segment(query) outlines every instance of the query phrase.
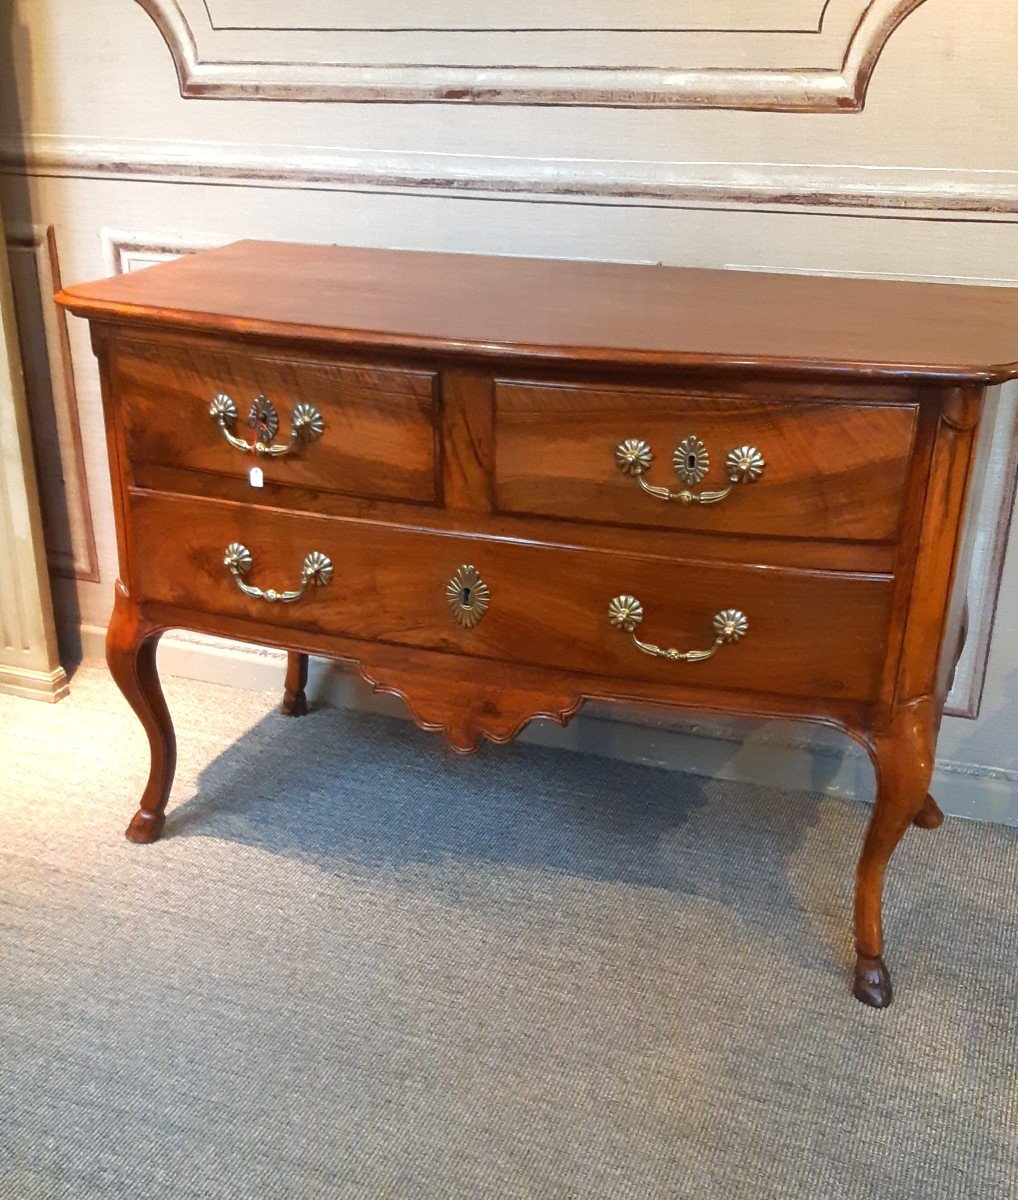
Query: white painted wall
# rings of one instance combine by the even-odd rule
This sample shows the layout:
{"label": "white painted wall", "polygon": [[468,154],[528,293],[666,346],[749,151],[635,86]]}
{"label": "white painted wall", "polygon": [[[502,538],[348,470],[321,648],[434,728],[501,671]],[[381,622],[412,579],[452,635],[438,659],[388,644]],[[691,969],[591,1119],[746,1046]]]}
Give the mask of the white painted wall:
{"label": "white painted wall", "polygon": [[[52,530],[51,564],[63,642],[72,651],[80,626],[93,649],[110,610],[116,555],[97,379],[84,324],[52,318],[30,292],[48,293],[56,276],[71,281],[97,277],[148,258],[243,236],[499,253],[1018,283],[1018,93],[1012,68],[1018,46],[1018,7],[1010,0],[924,0],[890,35],[875,65],[861,112],[825,112],[825,94],[812,104],[808,71],[839,63],[830,34],[774,34],[764,62],[757,42],[732,34],[676,35],[668,45],[668,64],[687,74],[709,54],[726,70],[688,109],[182,98],[171,52],[153,18],[135,0],[15,0],[0,17],[0,51],[14,67],[0,75],[0,190],[13,236],[21,307],[36,314],[33,406],[63,470],[43,488]],[[270,7],[278,33],[227,28],[263,21],[264,0],[211,0],[208,9],[221,29],[198,28],[204,5],[183,4],[196,33],[186,86],[245,94],[251,69],[238,67],[256,40],[277,94],[334,95],[351,77],[319,63],[357,48],[347,34],[309,31],[336,22],[333,0],[303,0]],[[949,809],[1018,821],[1018,552],[1006,562],[979,720],[947,719],[942,737],[939,791]],[[746,745],[588,721],[553,737],[655,761],[869,794],[870,774],[850,755],[845,766],[822,751],[787,749],[788,730],[756,729]],[[374,33],[369,46],[392,62],[453,61],[480,69],[499,46],[512,48],[512,62],[544,62],[550,72],[582,70],[584,55],[610,52],[621,67],[637,58],[638,33],[565,38],[542,34],[460,36],[433,30],[412,34]],[[1015,473],[1008,395],[982,516],[980,552],[971,595],[978,636],[985,637],[1000,572]],[[582,19],[686,19],[728,29],[750,2],[778,27],[807,26],[820,0],[769,0],[578,4]],[[238,681],[264,678],[264,656],[210,656],[193,639],[167,656],[182,670],[228,672]],[[750,70],[760,96],[798,87],[817,111],[749,112],[722,106],[738,101]],[[970,652],[954,701],[963,710],[978,687],[981,655]],[[836,0],[843,29],[867,7],[858,0]],[[465,7],[445,4],[426,7],[435,28]],[[394,2],[362,7],[378,25],[401,8]],[[507,0],[493,11],[515,15],[536,6]],[[149,0],[165,16],[173,0]]]}

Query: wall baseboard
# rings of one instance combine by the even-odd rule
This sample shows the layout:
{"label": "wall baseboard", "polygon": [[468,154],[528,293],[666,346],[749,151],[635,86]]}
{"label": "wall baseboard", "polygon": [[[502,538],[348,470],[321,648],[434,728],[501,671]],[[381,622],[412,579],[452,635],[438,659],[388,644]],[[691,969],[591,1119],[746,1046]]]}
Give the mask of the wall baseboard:
{"label": "wall baseboard", "polygon": [[[184,631],[174,631],[161,638],[158,650],[158,669],[163,674],[256,691],[279,690],[281,697],[286,663],[285,651],[209,638]],[[80,631],[81,654],[85,661],[105,661],[105,628],[94,625],[82,625]]]}
{"label": "wall baseboard", "polygon": [[34,670],[8,665],[0,665],[0,692],[28,699],[33,699],[54,703],[68,695],[69,688],[64,668],[59,666],[51,671]]}
{"label": "wall baseboard", "polygon": [[[519,735],[522,742],[581,753],[592,753],[617,761],[762,786],[823,793],[871,803],[874,785],[872,768],[863,748],[833,730],[785,722],[757,722],[689,717],[652,710],[590,704],[564,729],[550,722],[534,721]],[[197,634],[175,632],[165,635],[159,646],[159,668],[166,674],[241,688],[282,693],[286,652],[208,638]],[[952,816],[1018,826],[1018,773],[977,765],[939,760],[932,789],[943,811]],[[410,719],[404,705],[396,697],[375,694],[357,673],[343,664],[313,658],[307,694],[313,704]],[[105,630],[96,626],[81,627],[82,653],[87,660],[102,659]]]}

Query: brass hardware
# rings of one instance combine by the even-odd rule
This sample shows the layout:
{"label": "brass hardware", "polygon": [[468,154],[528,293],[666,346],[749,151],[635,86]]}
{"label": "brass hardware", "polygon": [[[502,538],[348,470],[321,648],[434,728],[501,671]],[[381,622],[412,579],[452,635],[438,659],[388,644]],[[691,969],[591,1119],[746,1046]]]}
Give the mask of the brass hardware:
{"label": "brass hardware", "polygon": [[673,467],[678,478],[688,484],[699,484],[708,473],[710,464],[709,456],[706,446],[698,437],[690,436],[684,439],[676,449],[673,459]]}
{"label": "brass hardware", "polygon": [[250,409],[247,424],[255,432],[256,444],[271,444],[279,429],[279,421],[278,414],[275,408],[265,396],[260,394],[254,400]]}
{"label": "brass hardware", "polygon": [[627,439],[618,445],[615,452],[616,464],[623,473],[638,476],[648,469],[654,457],[650,447],[645,441],[638,439]]}
{"label": "brass hardware", "polygon": [[490,599],[490,590],[473,565],[465,564],[459,567],[446,586],[445,595],[455,619],[466,628],[471,629],[481,620],[488,608]]}
{"label": "brass hardware", "polygon": [[762,473],[766,464],[760,452],[754,447],[747,445],[731,450],[726,459],[726,474],[733,484],[754,482]]}
{"label": "brass hardware", "polygon": [[[753,446],[744,446],[731,450],[726,458],[725,471],[730,483],[728,487],[722,490],[695,492],[688,487],[675,491],[648,483],[644,476],[653,461],[654,455],[648,443],[641,439],[626,439],[615,448],[616,467],[625,474],[635,477],[642,490],[658,499],[686,504],[715,504],[725,499],[739,483],[751,483],[760,477],[766,464],[760,452]],[[707,475],[710,465],[709,453],[704,443],[697,436],[689,435],[679,444],[673,456],[673,469],[681,481],[687,484],[697,484]]]}
{"label": "brass hardware", "polygon": [[293,603],[303,597],[309,585],[327,586],[333,577],[333,565],[330,559],[321,552],[313,551],[304,558],[301,573],[301,587],[297,590],[280,592],[273,589],[260,589],[244,582],[243,577],[252,569],[253,561],[250,551],[241,543],[233,542],[225,549],[224,564],[233,576],[238,588],[248,596],[274,603]]}
{"label": "brass hardware", "polygon": [[218,393],[213,399],[209,411],[211,417],[231,446],[242,451],[258,455],[276,457],[289,453],[302,444],[317,440],[324,433],[324,421],[318,409],[308,403],[300,403],[292,411],[290,440],[285,444],[272,444],[279,427],[278,415],[273,405],[262,395],[257,396],[252,404],[247,423],[256,432],[253,444],[235,435],[234,429],[238,418],[237,405],[227,393]]}
{"label": "brass hardware", "polygon": [[614,598],[608,606],[609,619],[612,625],[628,633],[634,645],[642,652],[653,657],[661,657],[671,661],[699,662],[710,659],[722,645],[738,643],[748,632],[748,620],[741,611],[733,609],[722,610],[714,616],[712,624],[715,641],[710,649],[683,652],[675,649],[666,649],[642,641],[636,637],[635,630],[642,621],[644,615],[642,603],[632,595],[621,595]]}

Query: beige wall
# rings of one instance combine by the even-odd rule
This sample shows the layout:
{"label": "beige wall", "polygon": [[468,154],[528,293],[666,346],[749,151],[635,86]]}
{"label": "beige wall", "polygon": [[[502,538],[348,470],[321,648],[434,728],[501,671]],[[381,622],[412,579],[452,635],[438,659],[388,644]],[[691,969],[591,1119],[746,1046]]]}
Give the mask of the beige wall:
{"label": "beige wall", "polygon": [[[275,32],[252,28],[267,7],[252,0],[145,0],[150,13],[132,0],[18,0],[0,20],[15,71],[0,84],[0,179],[20,305],[28,319],[34,416],[61,468],[43,479],[62,638],[71,647],[81,626],[93,648],[110,609],[115,553],[96,373],[82,322],[63,323],[37,299],[60,277],[77,281],[239,236],[768,269],[1018,282],[1018,95],[1012,68],[1018,46],[1018,7],[1010,0],[872,5],[902,23],[894,30],[852,32],[870,8],[864,0],[831,0],[824,29],[809,31],[823,0],[740,0],[563,2],[577,22],[630,22],[630,34],[453,34],[461,4],[426,6],[437,32],[360,34],[327,32],[337,10],[332,0],[296,0],[273,8]],[[979,720],[947,719],[941,746],[940,792],[954,809],[1018,819],[1018,553],[1006,562]],[[688,108],[354,103],[336,99],[364,81],[354,70],[320,63],[375,57],[398,66],[371,76],[377,89],[426,86],[398,63],[451,62],[499,83],[492,98],[506,100],[540,87],[581,100],[597,83],[583,62],[612,62],[623,73],[653,51],[675,71],[651,80],[629,74],[630,99]],[[786,749],[786,732],[756,731],[747,749],[589,723],[560,736],[659,761],[758,776],[771,761],[777,777],[865,793],[872,784],[852,757],[842,766],[818,752]],[[975,633],[952,702],[969,711],[979,691],[1014,482],[1014,395],[1007,394],[982,510],[976,572],[970,586]],[[169,655],[183,669],[263,679],[261,654],[210,656],[199,639]],[[354,4],[362,21],[401,23],[406,3]],[[688,24],[730,32],[642,35],[638,24],[674,23],[677,10]],[[181,98],[180,88],[242,97],[260,83],[252,59],[271,93],[298,99]],[[833,111],[848,92],[861,99],[860,75],[851,64],[874,65],[862,111]],[[488,68],[509,62],[544,63],[540,77],[490,75]],[[537,22],[549,6],[507,1],[496,10]],[[737,33],[753,17],[787,31],[762,37]],[[739,111],[748,96],[756,103],[795,104],[796,112]],[[709,89],[697,84],[696,65],[714,64]]]}

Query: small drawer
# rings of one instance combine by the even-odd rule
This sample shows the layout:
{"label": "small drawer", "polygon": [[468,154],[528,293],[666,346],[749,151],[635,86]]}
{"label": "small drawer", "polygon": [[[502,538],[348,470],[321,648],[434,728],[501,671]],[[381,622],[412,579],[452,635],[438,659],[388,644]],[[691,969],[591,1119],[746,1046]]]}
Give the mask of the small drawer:
{"label": "small drawer", "polygon": [[[342,518],[317,517],[220,502],[136,493],[131,498],[135,572],[131,590],[139,599],[276,626],[557,668],[590,675],[788,695],[864,700],[876,696],[887,638],[892,589],[890,578],[696,562],[469,537]],[[685,661],[647,652],[654,645],[686,651],[716,651],[702,661]]]}
{"label": "small drawer", "polygon": [[[123,339],[118,343],[113,373],[115,398],[120,410],[130,460],[244,478],[256,466],[272,484],[434,505],[439,497],[433,373],[287,357],[217,345],[176,345]],[[261,452],[245,448],[261,444]]]}
{"label": "small drawer", "polygon": [[500,380],[495,389],[496,433],[494,495],[498,511],[629,526],[781,537],[892,542],[898,537],[918,408],[913,404],[870,404],[811,399],[777,400],[638,389],[564,386]]}

